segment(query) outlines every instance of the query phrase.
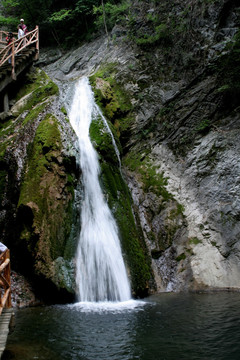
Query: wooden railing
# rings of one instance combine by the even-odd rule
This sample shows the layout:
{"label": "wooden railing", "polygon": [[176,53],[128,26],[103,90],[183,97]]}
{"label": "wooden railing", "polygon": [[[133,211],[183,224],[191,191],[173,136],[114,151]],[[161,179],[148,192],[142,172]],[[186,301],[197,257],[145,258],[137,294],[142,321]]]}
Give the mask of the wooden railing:
{"label": "wooden railing", "polygon": [[10,253],[9,249],[6,249],[0,256],[0,316],[4,307],[8,308],[12,307],[11,300],[11,290],[10,269]]}
{"label": "wooden railing", "polygon": [[[34,44],[36,49],[35,58],[37,61],[39,54],[39,29],[37,25],[36,27],[33,31],[29,32],[25,35],[19,39],[15,40],[11,43],[8,45],[6,45],[6,37],[8,33],[8,32],[4,31],[0,31],[0,40],[1,48],[4,44],[5,45],[0,51],[0,67],[4,64],[10,59],[12,68],[12,77],[15,78],[15,56],[21,52],[23,50]],[[17,33],[13,33],[14,36],[17,37]]]}

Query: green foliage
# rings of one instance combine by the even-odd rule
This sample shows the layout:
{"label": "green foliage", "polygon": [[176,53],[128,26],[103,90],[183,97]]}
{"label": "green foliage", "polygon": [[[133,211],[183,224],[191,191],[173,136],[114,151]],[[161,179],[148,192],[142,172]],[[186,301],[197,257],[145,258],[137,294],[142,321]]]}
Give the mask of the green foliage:
{"label": "green foliage", "polygon": [[153,33],[148,34],[146,33],[141,37],[136,37],[135,40],[138,45],[151,45],[161,42],[167,45],[168,45],[172,42],[170,32],[167,25],[165,24],[160,24],[156,26],[155,27]]}
{"label": "green foliage", "polygon": [[230,85],[224,84],[226,85],[223,85],[217,89],[218,93],[223,93],[230,90]]}
{"label": "green foliage", "polygon": [[67,111],[65,107],[62,107],[61,110],[63,114],[67,116],[67,114],[68,116]]}
{"label": "green foliage", "polygon": [[49,18],[49,22],[51,23],[62,22],[64,20],[68,19],[72,14],[71,10],[67,9],[62,9],[58,11],[53,13]]}
{"label": "green foliage", "polygon": [[98,6],[99,3],[100,5],[100,1],[92,0],[78,0],[76,3],[74,10],[76,14],[77,13],[87,15],[93,14],[92,13],[94,6]]}
{"label": "green foliage", "polygon": [[[127,14],[130,6],[131,6],[131,2],[130,1],[126,1],[115,3],[109,1],[107,2],[106,2],[104,6],[106,17],[106,23],[109,30],[112,29],[116,22],[119,22],[124,21]],[[97,28],[102,28],[104,24],[103,17],[103,10],[102,5],[98,6],[94,6],[93,9],[93,14],[96,15],[95,26],[96,24]]]}
{"label": "green foliage", "polygon": [[211,126],[211,123],[209,119],[203,119],[196,128],[196,131],[202,133],[204,133],[208,132]]}
{"label": "green foliage", "polygon": [[186,259],[186,254],[185,253],[181,253],[178,257],[177,256],[175,260],[178,262],[179,262]]}
{"label": "green foliage", "polygon": [[196,237],[193,237],[189,239],[189,244],[197,245],[201,243],[202,243],[202,241]]}
{"label": "green foliage", "polygon": [[185,210],[183,205],[177,202],[176,204],[176,208],[173,208],[170,212],[169,219],[173,220],[177,218],[180,214],[183,218],[184,216],[184,210]]}
{"label": "green foliage", "polygon": [[[63,47],[72,46],[79,43],[84,39],[91,36],[92,33],[102,31],[103,27],[103,10],[101,0],[77,0],[73,1],[69,0],[64,1],[46,0],[31,0],[27,2],[24,0],[2,0],[3,10],[0,19],[0,24],[9,26],[13,32],[22,16],[29,30],[32,30],[38,24],[40,31],[41,44],[51,44],[56,42]],[[109,30],[114,26],[116,22],[120,22],[125,21],[125,17],[131,4],[130,0],[119,1],[109,0],[103,3],[106,15],[106,20]]]}
{"label": "green foliage", "polygon": [[139,169],[143,179],[144,183],[144,190],[154,192],[157,196],[161,195],[166,199],[167,199],[171,196],[166,189],[167,181],[168,180],[164,177],[163,173],[157,173],[156,171],[157,167],[153,166],[154,167],[151,167],[147,165],[146,167],[142,167]]}
{"label": "green foliage", "polygon": [[24,0],[13,1],[7,0],[3,0],[3,15],[7,20],[2,18],[1,24],[9,24],[15,27],[19,22],[20,17],[23,17],[29,30],[32,30],[37,25],[39,25],[40,32],[41,44],[51,44],[57,41],[58,45],[69,45],[69,39],[71,46],[81,40],[88,31],[92,31],[91,28],[95,17],[92,12],[93,5],[99,6],[100,1],[86,0],[73,1],[69,0],[64,1],[46,0],[31,0],[27,2]]}
{"label": "green foliage", "polygon": [[[168,201],[174,197],[168,192],[166,188],[168,181],[166,177],[164,177],[164,173],[157,173],[157,166],[152,166],[148,160],[145,156],[143,157],[141,153],[130,152],[125,156],[124,160],[124,165],[132,171],[137,171],[141,175],[141,179],[143,186],[144,191],[148,192],[152,192],[159,196],[163,197],[164,201]],[[180,213],[182,210],[182,208],[179,208]]]}
{"label": "green foliage", "polygon": [[9,10],[12,9],[16,9],[19,5],[20,7],[20,1],[18,0],[2,0],[1,3],[4,8],[8,8]]}
{"label": "green foliage", "polygon": [[[14,24],[17,20],[17,13],[20,7],[20,0],[2,0],[1,3],[3,11],[3,15],[9,15],[5,17],[5,21],[10,21],[9,22],[10,25]],[[15,22],[11,23],[10,19],[14,19],[14,21]],[[2,25],[2,21],[3,19],[1,19],[1,23]],[[19,18],[18,21],[19,23]],[[14,17],[15,15],[15,19]]]}
{"label": "green foliage", "polygon": [[115,75],[117,71],[117,64],[113,63],[109,63],[99,69],[95,74],[90,77],[90,82],[93,87],[96,101],[101,109],[105,117],[113,123],[118,135],[120,137],[122,132],[127,131],[133,119],[131,112],[132,106],[129,99],[128,95],[117,81]]}
{"label": "green foliage", "polygon": [[140,152],[132,152],[134,151],[130,152],[124,157],[123,161],[124,165],[130,169],[132,171],[134,171],[138,169],[142,166],[144,166],[144,164],[145,154],[141,154]]}
{"label": "green foliage", "polygon": [[3,16],[0,15],[0,26],[15,27],[17,27],[18,20],[16,18],[12,17],[7,17],[7,18]]}

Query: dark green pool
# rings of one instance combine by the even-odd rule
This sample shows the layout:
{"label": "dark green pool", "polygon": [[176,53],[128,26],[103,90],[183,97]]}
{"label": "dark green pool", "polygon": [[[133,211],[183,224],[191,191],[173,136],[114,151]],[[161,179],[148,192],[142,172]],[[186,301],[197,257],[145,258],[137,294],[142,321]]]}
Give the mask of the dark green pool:
{"label": "dark green pool", "polygon": [[240,360],[240,293],[190,294],[172,294],[168,293],[149,298],[143,302],[129,302],[120,306],[77,306],[54,306],[23,309],[16,312],[15,320],[16,324],[14,332],[9,336],[7,348],[2,360],[10,359],[25,360],[35,359],[56,360],[131,360],[135,359],[146,360],[203,360]]}

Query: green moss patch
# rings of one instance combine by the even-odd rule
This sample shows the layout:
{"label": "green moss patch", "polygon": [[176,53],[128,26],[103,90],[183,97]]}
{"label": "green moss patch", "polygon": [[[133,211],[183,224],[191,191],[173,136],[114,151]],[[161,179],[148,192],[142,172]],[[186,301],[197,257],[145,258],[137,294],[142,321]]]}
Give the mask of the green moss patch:
{"label": "green moss patch", "polygon": [[117,64],[113,63],[109,63],[109,64],[102,66],[95,74],[90,77],[90,82],[94,90],[96,101],[102,110],[105,117],[113,123],[118,133],[118,136],[129,127],[133,119],[131,112],[132,106],[130,102],[129,97],[124,89],[116,78],[117,68]]}
{"label": "green moss patch", "polygon": [[26,79],[25,84],[18,92],[16,97],[16,101],[31,93],[35,94],[34,95],[32,100],[29,106],[33,106],[33,105],[42,101],[42,99],[55,94],[58,94],[59,91],[57,85],[54,83],[52,81],[43,70],[37,69],[35,69],[29,73],[28,74]]}
{"label": "green moss patch", "polygon": [[151,265],[150,261],[142,236],[142,234],[135,222],[132,211],[132,203],[130,193],[121,175],[118,159],[116,155],[111,136],[108,130],[104,124],[102,118],[100,116],[92,122],[90,128],[90,134],[92,141],[98,152],[101,169],[101,173],[100,177],[101,185],[104,190],[110,208],[111,208],[119,229],[119,233],[124,257],[130,272],[131,284],[135,296],[145,296],[152,276]]}
{"label": "green moss patch", "polygon": [[[91,123],[89,133],[90,133],[90,137],[94,145],[97,150],[105,160],[115,164],[117,165],[119,164],[116,152],[113,146],[113,143],[112,138],[108,130],[101,117],[100,115],[98,118],[93,120]],[[121,150],[120,141],[117,141],[118,149],[120,152]]]}
{"label": "green moss patch", "polygon": [[119,169],[104,161],[101,165],[102,173],[102,180],[103,186],[107,194],[109,206],[112,210],[118,226],[123,251],[125,259],[130,271],[131,283],[133,290],[136,296],[146,295],[146,290],[149,286],[149,282],[152,276],[150,261],[140,230],[137,228],[132,211],[130,194],[126,185],[122,178]]}
{"label": "green moss patch", "polygon": [[191,237],[193,238],[189,238],[189,244],[196,245],[197,245],[201,243],[202,243],[202,241],[196,237]]}
{"label": "green moss patch", "polygon": [[186,254],[185,253],[181,253],[177,258],[176,256],[176,261],[179,262],[186,259]]}
{"label": "green moss patch", "polygon": [[134,151],[130,152],[124,157],[123,162],[126,167],[132,171],[137,171],[140,176],[141,181],[143,185],[144,192],[152,192],[161,197],[166,201],[173,199],[173,195],[168,192],[166,188],[168,181],[163,172],[159,173],[157,171],[157,167],[152,165],[147,156],[144,156],[147,154],[143,154]]}
{"label": "green moss patch", "polygon": [[21,188],[18,206],[20,212],[31,211],[26,208],[31,209],[32,217],[32,223],[28,226],[30,224],[23,223],[22,238],[29,242],[30,249],[36,254],[41,253],[43,263],[39,262],[39,271],[43,271],[43,268],[49,266],[50,261],[55,258],[64,254],[65,245],[71,230],[73,191],[73,177],[66,175],[65,170],[62,165],[61,150],[62,147],[60,134],[57,121],[52,115],[48,114],[41,122],[38,127],[36,133],[33,143],[28,147],[28,163],[26,168],[25,177],[23,182]]}

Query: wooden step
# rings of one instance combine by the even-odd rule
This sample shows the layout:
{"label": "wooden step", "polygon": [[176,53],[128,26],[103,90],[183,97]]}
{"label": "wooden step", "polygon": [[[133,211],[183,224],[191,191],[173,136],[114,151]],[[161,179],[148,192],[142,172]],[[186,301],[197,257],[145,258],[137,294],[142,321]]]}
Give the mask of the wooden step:
{"label": "wooden step", "polygon": [[12,318],[14,314],[12,307],[11,309],[4,309],[0,317],[0,360],[1,358],[6,346],[9,329]]}

